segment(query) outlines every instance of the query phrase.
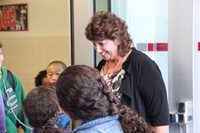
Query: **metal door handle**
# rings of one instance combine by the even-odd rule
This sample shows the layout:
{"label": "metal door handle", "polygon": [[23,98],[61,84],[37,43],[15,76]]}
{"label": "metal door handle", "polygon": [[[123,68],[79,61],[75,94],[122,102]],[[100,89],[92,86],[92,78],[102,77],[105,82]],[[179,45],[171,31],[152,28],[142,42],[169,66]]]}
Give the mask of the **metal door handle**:
{"label": "metal door handle", "polygon": [[178,111],[175,113],[170,113],[170,123],[174,123],[179,124],[179,132],[182,133],[188,133],[188,123],[192,121],[192,102],[190,101],[186,101],[184,102],[180,102],[178,107]]}

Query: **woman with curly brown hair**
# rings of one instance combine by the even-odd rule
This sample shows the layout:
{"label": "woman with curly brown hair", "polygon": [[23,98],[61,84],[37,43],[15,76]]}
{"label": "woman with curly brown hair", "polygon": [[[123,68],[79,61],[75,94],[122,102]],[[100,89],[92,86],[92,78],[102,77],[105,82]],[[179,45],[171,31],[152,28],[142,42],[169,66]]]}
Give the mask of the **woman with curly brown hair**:
{"label": "woman with curly brown hair", "polygon": [[97,53],[101,55],[103,58],[99,63],[97,67],[100,73],[104,78],[112,89],[115,94],[122,104],[129,106],[133,110],[137,112],[142,116],[155,128],[155,133],[167,133],[169,121],[169,111],[168,106],[167,95],[165,85],[163,80],[162,75],[157,64],[146,55],[130,45],[134,44],[128,32],[128,27],[125,22],[125,21],[118,17],[114,14],[110,12],[105,12],[102,11],[95,13],[88,25],[86,27],[85,32],[86,38],[92,42]]}
{"label": "woman with curly brown hair", "polygon": [[31,133],[67,133],[67,131],[65,129],[57,128],[56,125],[58,121],[60,109],[56,94],[55,88],[54,86],[46,85],[47,86],[43,85],[44,86],[40,86],[33,89],[29,92],[25,100],[23,101],[22,106],[24,112],[28,119],[30,124],[33,128],[33,132]]}
{"label": "woman with curly brown hair", "polygon": [[114,133],[112,132],[119,133],[153,133],[154,131],[152,127],[147,123],[146,123],[144,119],[135,112],[134,112],[129,108],[124,105],[121,105],[119,101],[112,92],[106,82],[99,73],[98,70],[85,65],[73,65],[75,66],[70,66],[60,75],[56,84],[56,92],[60,106],[72,119],[77,120],[81,120],[82,124],[78,127],[74,129],[72,133],[83,133],[81,132],[88,133]]}

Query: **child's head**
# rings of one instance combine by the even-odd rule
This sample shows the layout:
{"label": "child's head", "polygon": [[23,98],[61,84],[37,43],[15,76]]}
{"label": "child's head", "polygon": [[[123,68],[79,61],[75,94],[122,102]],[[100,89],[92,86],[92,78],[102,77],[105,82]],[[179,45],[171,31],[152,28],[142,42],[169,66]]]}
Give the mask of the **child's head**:
{"label": "child's head", "polygon": [[33,128],[40,129],[44,129],[54,127],[57,122],[59,114],[59,106],[55,91],[55,88],[56,87],[47,85],[48,86],[40,86],[33,89],[29,92],[25,100],[23,101],[22,106],[24,112],[28,119],[30,124]]}
{"label": "child's head", "polygon": [[118,98],[116,98],[109,87],[106,82],[96,69],[85,65],[72,65],[65,69],[65,71],[60,75],[56,84],[56,92],[60,106],[65,112],[69,114],[72,119],[79,119],[87,121],[88,120],[93,120],[97,118],[106,116],[111,115],[119,115],[119,120],[123,129],[127,133],[153,133],[154,129],[137,113],[132,111],[131,109],[124,105],[121,105]]}
{"label": "child's head", "polygon": [[65,69],[66,68],[67,68],[66,64],[64,62],[60,61],[54,61],[52,62],[48,65],[46,71],[47,69],[47,77],[51,85],[55,85],[59,76]]}
{"label": "child's head", "polygon": [[38,86],[44,85],[48,85],[49,83],[49,81],[46,75],[46,70],[41,70],[37,75],[35,78],[35,84],[36,88]]}
{"label": "child's head", "polygon": [[108,115],[111,109],[111,108],[116,111],[111,111],[113,112],[117,112],[116,110],[119,102],[117,98],[115,98],[105,81],[100,75],[98,71],[95,69],[85,65],[74,65],[67,68],[66,68],[64,72],[62,73],[58,79],[56,86],[56,91],[60,105],[65,112],[69,114],[72,119],[83,119],[81,120],[93,119],[102,116]]}

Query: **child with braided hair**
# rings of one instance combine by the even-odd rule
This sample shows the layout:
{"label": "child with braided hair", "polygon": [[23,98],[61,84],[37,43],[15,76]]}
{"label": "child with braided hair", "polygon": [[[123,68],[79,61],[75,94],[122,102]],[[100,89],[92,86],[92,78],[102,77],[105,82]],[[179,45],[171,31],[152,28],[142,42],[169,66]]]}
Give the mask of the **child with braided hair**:
{"label": "child with braided hair", "polygon": [[140,116],[125,105],[121,105],[120,102],[113,93],[109,87],[106,82],[96,69],[85,65],[75,65],[67,67],[61,75],[60,75],[56,84],[56,92],[60,106],[64,111],[67,114],[73,119],[82,121],[81,125],[73,130],[72,133],[83,133],[81,132],[88,133],[114,133],[112,132],[119,133],[154,133],[154,129]]}
{"label": "child with braided hair", "polygon": [[56,124],[57,124],[59,116],[59,113],[60,109],[56,94],[55,88],[54,86],[46,85],[42,85],[44,86],[39,86],[31,90],[28,94],[26,98],[23,102],[22,105],[23,111],[27,117],[31,126],[33,127],[33,129],[32,133],[67,133],[67,131],[66,130],[61,128],[57,128]]}

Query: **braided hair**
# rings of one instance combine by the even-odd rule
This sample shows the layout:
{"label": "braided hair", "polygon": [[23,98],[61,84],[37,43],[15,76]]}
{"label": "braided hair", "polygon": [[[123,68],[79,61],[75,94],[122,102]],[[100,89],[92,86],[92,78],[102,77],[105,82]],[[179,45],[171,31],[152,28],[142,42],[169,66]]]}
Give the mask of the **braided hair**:
{"label": "braided hair", "polygon": [[95,69],[85,65],[74,65],[67,67],[61,75],[60,75],[56,84],[56,92],[58,99],[60,105],[62,109],[69,113],[70,117],[75,120],[77,119],[86,120],[92,120],[99,117],[111,115],[119,115],[119,119],[122,127],[125,133],[154,133],[153,127],[152,127],[140,116],[125,105],[121,105],[119,100],[114,95],[104,79],[100,76],[99,72]]}

